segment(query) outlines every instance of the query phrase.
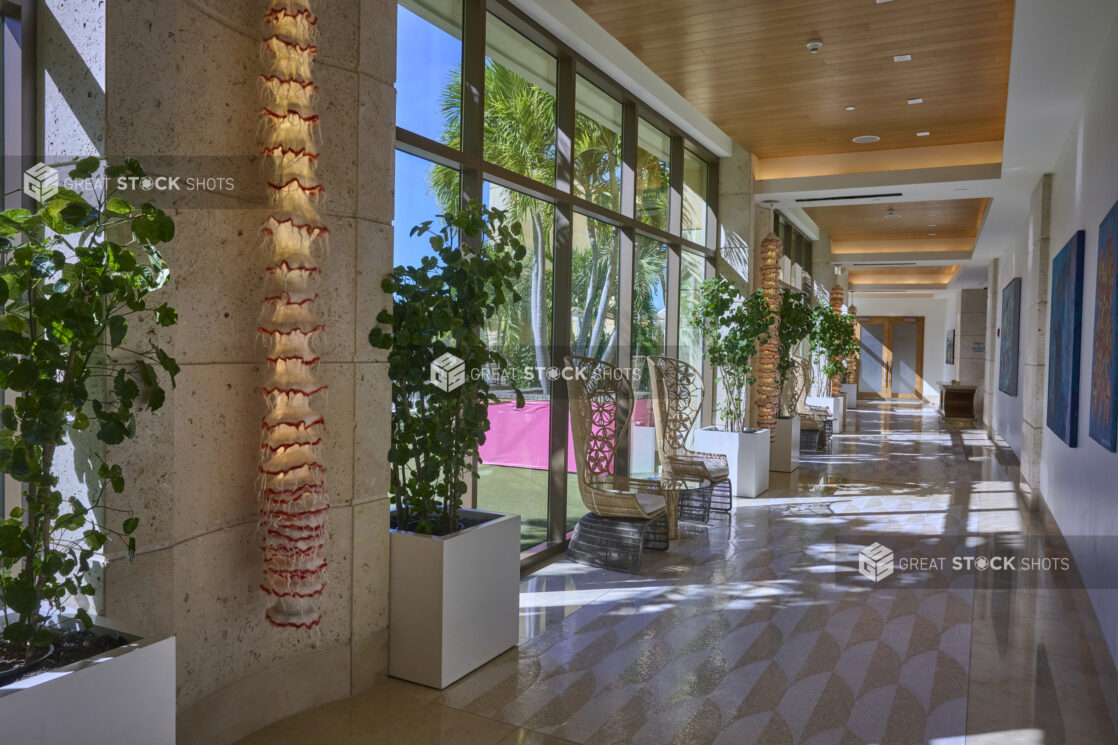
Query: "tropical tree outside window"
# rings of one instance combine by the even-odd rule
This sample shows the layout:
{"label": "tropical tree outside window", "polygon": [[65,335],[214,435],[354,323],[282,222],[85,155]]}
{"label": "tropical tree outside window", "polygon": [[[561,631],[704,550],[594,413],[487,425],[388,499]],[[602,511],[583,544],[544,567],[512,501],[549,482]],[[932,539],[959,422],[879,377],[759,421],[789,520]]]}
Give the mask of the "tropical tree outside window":
{"label": "tropical tree outside window", "polygon": [[706,261],[702,255],[684,248],[681,254],[679,293],[679,328],[678,357],[701,372],[703,364],[702,329],[694,323],[693,314],[699,302],[701,290],[701,284],[704,279]]}
{"label": "tropical tree outside window", "polygon": [[706,245],[707,219],[707,163],[689,150],[684,149],[683,162],[682,237],[700,245]]}
{"label": "tropical tree outside window", "polygon": [[620,231],[612,225],[575,213],[573,219],[571,313],[571,354],[601,359],[616,365],[618,358],[618,333],[617,318],[620,259]]}
{"label": "tropical tree outside window", "polygon": [[557,70],[556,59],[490,13],[487,18],[483,157],[490,162],[542,183],[553,184],[555,176],[556,102],[555,91]]}
{"label": "tropical tree outside window", "polygon": [[632,333],[633,346],[632,355],[632,367],[636,378],[634,388],[637,392],[647,394],[650,390],[646,361],[648,356],[663,354],[665,350],[666,331],[665,300],[667,293],[667,268],[668,246],[644,236],[638,236],[634,265]]}
{"label": "tropical tree outside window", "polygon": [[668,205],[671,138],[642,117],[638,123],[636,178],[636,216],[643,222],[654,227],[665,230],[669,228]]}
{"label": "tropical tree outside window", "polygon": [[622,104],[579,75],[576,81],[576,106],[575,137],[573,145],[574,163],[574,195],[615,211],[620,210],[622,171],[621,148]]}
{"label": "tropical tree outside window", "polygon": [[[459,85],[455,98],[460,101],[460,69],[462,58],[462,0],[403,0],[398,4],[397,21],[397,43],[396,120],[397,126],[435,140],[439,140],[443,129],[443,108],[447,84]],[[421,55],[414,52],[418,49],[423,50]]]}

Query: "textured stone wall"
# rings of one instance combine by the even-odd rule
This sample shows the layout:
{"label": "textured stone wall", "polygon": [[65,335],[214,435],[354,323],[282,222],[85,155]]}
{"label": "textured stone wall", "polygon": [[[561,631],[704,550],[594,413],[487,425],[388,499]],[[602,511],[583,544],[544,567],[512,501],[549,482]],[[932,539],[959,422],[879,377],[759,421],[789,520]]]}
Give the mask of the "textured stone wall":
{"label": "textured stone wall", "polygon": [[987,345],[987,289],[964,289],[959,292],[956,324],[957,334],[956,345],[955,378],[965,384],[977,385],[974,402],[976,417],[981,420],[985,397],[986,384],[985,380]]}
{"label": "textured stone wall", "polygon": [[985,427],[992,437],[994,436],[994,391],[998,389],[999,381],[996,359],[997,346],[1001,340],[998,334],[998,317],[1000,310],[999,259],[994,258],[988,266],[987,273],[986,338],[984,388],[982,419]]}
{"label": "textured stone wall", "polygon": [[322,121],[320,176],[326,188],[324,216],[331,231],[320,294],[328,334],[320,374],[330,389],[325,412],[328,427],[325,451],[330,503],[327,586],[322,627],[312,632],[275,628],[265,620],[257,516],[256,472],[263,405],[258,391],[265,374],[255,338],[263,286],[260,229],[264,216],[263,172],[252,158],[260,153],[258,75],[265,3],[254,0],[113,0],[106,5],[104,28],[68,29],[67,34],[105,34],[104,151],[111,156],[241,156],[229,166],[239,188],[233,196],[216,197],[204,210],[182,201],[174,212],[178,234],[165,253],[174,278],[161,297],[179,310],[180,325],[158,333],[183,370],[162,411],[141,417],[138,440],[109,454],[125,467],[129,487],[111,506],[135,510],[141,518],[135,562],[114,559],[106,569],[104,613],[152,633],[177,635],[179,743],[229,743],[274,720],[370,686],[386,667],[388,552],[386,459],[390,393],[383,353],[370,348],[365,337],[385,299],[379,286],[392,261],[395,3],[384,0],[323,0],[313,5],[321,20],[316,75]]}
{"label": "textured stone wall", "polygon": [[716,266],[719,274],[727,277],[745,294],[751,287],[751,269],[753,262],[750,247],[758,245],[751,237],[753,228],[753,180],[752,155],[734,143],[731,157],[719,159],[719,240]]}
{"label": "textured stone wall", "polygon": [[1029,298],[1022,312],[1021,325],[1021,353],[1023,361],[1022,376],[1019,392],[1023,404],[1021,462],[1022,487],[1030,506],[1034,508],[1039,507],[1041,466],[1046,400],[1045,362],[1048,350],[1048,304],[1049,290],[1052,174],[1045,174],[1038,183],[1031,197],[1028,227],[1028,242],[1024,280],[1030,287],[1023,291],[1023,298]]}

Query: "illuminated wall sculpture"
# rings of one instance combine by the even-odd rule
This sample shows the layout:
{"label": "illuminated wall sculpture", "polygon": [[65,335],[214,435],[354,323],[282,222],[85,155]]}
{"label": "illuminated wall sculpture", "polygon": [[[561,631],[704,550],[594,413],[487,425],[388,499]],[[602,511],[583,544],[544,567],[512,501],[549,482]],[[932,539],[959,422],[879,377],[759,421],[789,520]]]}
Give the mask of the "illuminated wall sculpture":
{"label": "illuminated wall sculpture", "polygon": [[[843,289],[840,285],[836,285],[831,288],[830,295],[830,306],[832,311],[837,314],[843,313]],[[841,386],[842,384],[840,377],[836,376],[831,379],[830,384],[830,396],[842,396]]]}
{"label": "illuminated wall sculpture", "polygon": [[[859,352],[855,352],[847,359],[848,381],[849,382],[857,385],[859,372],[858,366],[859,362]],[[857,308],[853,305],[849,305],[847,309],[848,314],[855,317],[855,329],[856,337],[860,340],[860,332],[859,325],[857,321]]]}
{"label": "illuminated wall sculpture", "polygon": [[[756,393],[757,427],[769,429],[774,437],[779,403],[779,378],[777,369],[779,360],[778,336],[774,330],[768,342],[761,346],[758,355]],[[783,254],[783,244],[779,237],[770,232],[760,245],[758,268],[762,292],[774,312],[778,312],[781,304],[781,291],[779,285],[781,273],[780,261]]]}
{"label": "illuminated wall sculpture", "polygon": [[313,372],[319,360],[316,350],[324,328],[314,309],[319,298],[316,287],[327,230],[317,210],[323,189],[316,177],[318,116],[314,107],[317,90],[312,78],[317,18],[304,0],[271,0],[265,19],[268,29],[263,45],[266,70],[260,77],[263,93],[264,162],[268,175],[269,213],[263,228],[267,254],[267,289],[259,332],[266,349],[271,375],[261,389],[268,407],[262,423],[260,514],[264,567],[262,589],[276,600],[267,611],[268,621],[278,626],[313,628],[322,620],[319,599],[325,588],[326,515],[329,508],[322,451],[325,422],[319,411],[326,389]]}

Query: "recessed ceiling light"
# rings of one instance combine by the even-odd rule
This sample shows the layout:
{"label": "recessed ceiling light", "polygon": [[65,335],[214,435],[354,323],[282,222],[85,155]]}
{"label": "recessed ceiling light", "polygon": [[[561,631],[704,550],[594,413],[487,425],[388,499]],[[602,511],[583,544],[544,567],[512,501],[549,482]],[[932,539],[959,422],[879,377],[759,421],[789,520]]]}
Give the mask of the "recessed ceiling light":
{"label": "recessed ceiling light", "polygon": [[889,207],[887,211],[884,216],[885,219],[897,219],[901,218],[901,215],[897,213],[893,207]]}
{"label": "recessed ceiling light", "polygon": [[921,131],[923,132],[918,132],[917,131],[916,136],[921,137],[928,136],[930,135],[930,131]]}
{"label": "recessed ceiling light", "polygon": [[936,233],[932,232],[928,233],[929,236],[936,236]]}
{"label": "recessed ceiling light", "polygon": [[920,104],[924,102],[922,97],[918,97],[916,98],[911,98],[906,101],[910,105]]}
{"label": "recessed ceiling light", "polygon": [[857,108],[853,105],[849,105],[845,107],[846,112],[847,111],[853,111]]}
{"label": "recessed ceiling light", "polygon": [[899,55],[895,55],[893,58],[893,62],[904,62],[911,61],[912,57],[911,54],[903,54]]}
{"label": "recessed ceiling light", "polygon": [[933,227],[931,228],[937,227],[937,224],[929,224],[928,227]]}
{"label": "recessed ceiling light", "polygon": [[882,4],[894,1],[892,0],[876,0],[877,5],[878,4]]}
{"label": "recessed ceiling light", "polygon": [[863,135],[861,136],[854,137],[852,141],[859,144],[866,144],[878,142],[880,139],[880,137],[871,135]]}

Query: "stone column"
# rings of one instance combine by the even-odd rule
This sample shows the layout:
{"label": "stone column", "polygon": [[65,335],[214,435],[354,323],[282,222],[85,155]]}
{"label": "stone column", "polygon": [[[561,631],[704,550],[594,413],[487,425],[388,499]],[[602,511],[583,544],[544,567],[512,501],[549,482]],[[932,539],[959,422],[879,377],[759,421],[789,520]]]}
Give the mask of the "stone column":
{"label": "stone column", "polygon": [[986,332],[985,385],[982,413],[982,421],[990,437],[994,438],[994,392],[998,386],[999,375],[996,366],[996,346],[1000,341],[997,333],[1000,301],[999,280],[999,259],[994,258],[988,266]]}
{"label": "stone column", "polygon": [[[842,313],[844,291],[842,287],[836,284],[830,289],[830,304],[831,310],[835,313]],[[841,378],[835,377],[830,380],[830,396],[838,396],[842,395],[841,386]]]}
{"label": "stone column", "polygon": [[976,416],[981,416],[985,393],[985,381],[987,324],[986,323],[987,289],[965,289],[960,291],[957,322],[956,326],[959,346],[956,362],[956,377],[962,384],[972,384],[978,386],[975,395]]}
{"label": "stone column", "polygon": [[258,341],[265,189],[261,176],[259,131],[263,0],[112,0],[107,8],[106,149],[111,156],[165,156],[171,164],[189,156],[199,164],[214,156],[228,156],[234,191],[175,204],[176,238],[164,251],[172,277],[158,299],[178,308],[180,324],[157,333],[183,370],[161,411],[140,418],[136,440],[110,452],[124,468],[129,487],[109,506],[134,510],[141,520],[134,563],[114,555],[105,572],[105,614],[150,633],[177,635],[178,743],[229,744],[272,722],[369,687],[386,670],[387,650],[389,384],[384,353],[366,341],[378,310],[388,302],[379,285],[392,265],[396,2],[323,0],[313,5],[319,17],[315,79],[323,125],[317,173],[326,190],[322,214],[331,232],[319,288],[318,310],[329,330],[317,373],[330,390],[322,409],[327,426],[323,447],[329,495],[326,586],[320,626],[314,632],[274,627],[265,619],[255,467],[260,460],[261,382],[266,373]]}
{"label": "stone column", "polygon": [[735,143],[730,157],[720,159],[718,207],[719,211],[719,238],[716,269],[719,274],[731,280],[744,295],[751,290],[751,269],[750,238],[753,228],[752,156]]}
{"label": "stone column", "polygon": [[1030,509],[1036,509],[1040,503],[1040,474],[1046,398],[1045,362],[1048,350],[1049,295],[1051,191],[1052,174],[1045,174],[1034,189],[1030,202],[1026,271],[1022,273],[1029,287],[1023,287],[1023,294],[1029,301],[1022,314],[1021,350],[1024,364],[1020,392],[1023,408],[1021,462],[1022,493]]}

